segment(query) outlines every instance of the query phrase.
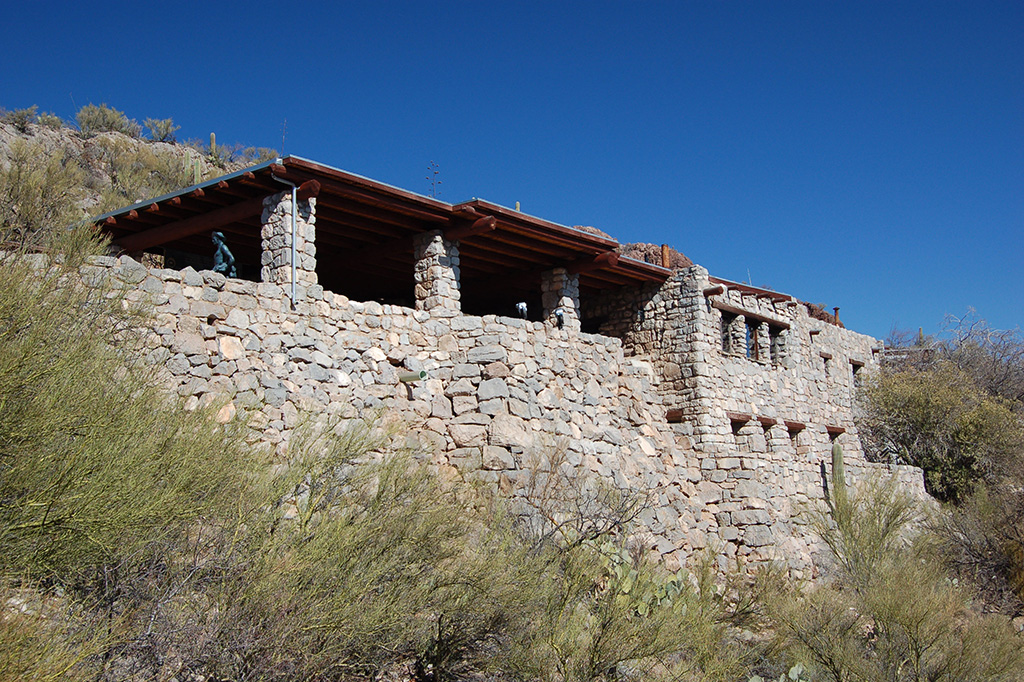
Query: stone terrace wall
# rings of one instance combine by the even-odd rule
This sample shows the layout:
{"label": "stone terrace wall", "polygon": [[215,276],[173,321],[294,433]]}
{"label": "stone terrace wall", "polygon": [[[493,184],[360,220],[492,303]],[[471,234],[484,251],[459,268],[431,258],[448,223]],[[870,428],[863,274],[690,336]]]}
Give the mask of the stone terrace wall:
{"label": "stone terrace wall", "polygon": [[[653,506],[644,513],[647,547],[674,567],[708,544],[718,546],[723,567],[736,556],[749,562],[784,561],[795,577],[811,577],[815,547],[796,515],[800,505],[823,497],[819,461],[827,459],[831,444],[827,426],[848,428],[839,438],[847,449],[849,477],[854,480],[880,468],[863,460],[852,425],[849,357],[870,362],[871,339],[806,319],[801,308],[768,309],[763,301],[727,299],[763,316],[786,314],[790,329],[787,362],[771,365],[722,354],[717,310],[704,297],[708,273],[698,266],[679,272],[662,287],[620,292],[618,308],[605,301],[628,326],[622,340],[552,324],[492,316],[478,317],[353,301],[306,282],[297,287],[297,306],[292,310],[288,290],[276,284],[228,279],[209,271],[151,269],[126,257],[97,259],[83,270],[86,282],[127,287],[130,297],[154,305],[155,322],[146,359],[190,405],[223,400],[220,420],[247,418],[256,440],[281,451],[305,414],[328,413],[351,419],[378,408],[407,426],[409,444],[425,453],[443,474],[482,481],[512,498],[523,494],[531,458],[561,448],[573,475],[601,477],[623,487],[652,492]],[[825,373],[819,348],[831,348],[833,366],[849,370],[849,378]],[[903,467],[896,472],[905,484],[923,493],[919,471]],[[424,382],[401,383],[400,372],[426,370]],[[666,408],[681,410],[686,418],[669,424]],[[793,433],[784,422],[805,419],[806,428]],[[812,342],[807,329],[823,329]],[[738,412],[750,417],[736,423]]]}
{"label": "stone terrace wall", "polygon": [[[654,492],[655,505],[646,516],[648,547],[672,566],[685,561],[695,548],[703,547],[713,523],[694,502],[700,472],[693,454],[677,444],[677,425],[666,424],[661,398],[653,389],[654,372],[648,362],[624,356],[620,340],[550,324],[493,316],[477,317],[352,301],[313,285],[299,287],[298,305],[292,311],[286,287],[226,278],[210,271],[150,269],[127,257],[98,259],[86,269],[87,280],[130,287],[131,296],[154,305],[155,323],[146,361],[166,374],[165,379],[190,407],[212,401],[225,401],[218,417],[225,421],[247,416],[258,440],[282,451],[304,414],[330,413],[351,419],[379,408],[408,426],[409,444],[428,453],[443,474],[482,481],[513,497],[524,493],[527,470],[533,457],[561,447],[574,475],[597,476],[628,489]],[[420,383],[401,383],[400,372],[426,370],[428,378]]]}

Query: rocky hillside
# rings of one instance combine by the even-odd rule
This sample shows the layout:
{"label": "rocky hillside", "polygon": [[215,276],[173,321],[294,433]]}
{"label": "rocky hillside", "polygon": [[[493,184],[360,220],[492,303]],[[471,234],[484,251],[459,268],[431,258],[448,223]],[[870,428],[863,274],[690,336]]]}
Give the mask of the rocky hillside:
{"label": "rocky hillside", "polygon": [[0,110],[0,237],[4,241],[19,241],[36,232],[110,210],[202,181],[277,155],[276,150],[217,145],[212,135],[209,143],[195,141],[177,142],[173,134],[176,128],[171,120],[146,120],[147,136],[142,126],[111,107],[87,105],[77,114],[75,124],[50,114],[37,115],[35,107],[11,112]]}

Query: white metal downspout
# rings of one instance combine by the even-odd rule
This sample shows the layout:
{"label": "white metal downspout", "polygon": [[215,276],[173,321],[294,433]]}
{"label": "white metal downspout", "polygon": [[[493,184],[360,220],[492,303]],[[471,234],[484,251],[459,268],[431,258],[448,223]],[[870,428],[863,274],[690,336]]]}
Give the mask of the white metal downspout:
{"label": "white metal downspout", "polygon": [[290,241],[290,296],[291,306],[293,310],[296,308],[296,261],[297,255],[296,251],[297,217],[297,185],[287,180],[278,177],[271,172],[271,177],[278,182],[288,185],[292,188],[292,195],[291,208],[292,214],[291,218]]}

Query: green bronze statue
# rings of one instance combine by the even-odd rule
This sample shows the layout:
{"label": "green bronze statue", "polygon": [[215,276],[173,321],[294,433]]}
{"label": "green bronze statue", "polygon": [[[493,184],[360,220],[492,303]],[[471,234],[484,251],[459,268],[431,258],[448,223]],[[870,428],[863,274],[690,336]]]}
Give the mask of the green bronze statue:
{"label": "green bronze statue", "polygon": [[216,231],[212,233],[212,241],[216,247],[214,255],[214,261],[213,270],[230,278],[238,277],[235,265],[235,259],[225,242],[225,238],[222,232]]}

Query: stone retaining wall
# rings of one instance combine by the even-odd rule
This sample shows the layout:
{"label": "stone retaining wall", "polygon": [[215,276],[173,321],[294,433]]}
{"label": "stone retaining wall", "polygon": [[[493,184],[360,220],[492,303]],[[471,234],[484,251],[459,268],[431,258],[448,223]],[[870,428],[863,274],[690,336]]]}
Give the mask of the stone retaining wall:
{"label": "stone retaining wall", "polygon": [[[463,315],[441,304],[428,311],[350,300],[299,277],[296,306],[292,309],[287,286],[230,279],[209,271],[150,269],[127,257],[96,259],[82,270],[87,282],[128,287],[129,297],[152,304],[155,316],[146,359],[190,405],[222,400],[221,420],[248,418],[256,440],[281,450],[305,414],[327,413],[351,418],[379,409],[406,424],[409,444],[427,454],[443,474],[481,481],[512,497],[523,495],[531,458],[560,450],[574,475],[597,477],[624,488],[651,493],[652,505],[644,514],[645,544],[673,567],[710,543],[718,548],[723,565],[738,556],[747,562],[782,561],[796,578],[812,576],[814,541],[800,525],[799,508],[823,497],[819,462],[828,459],[833,437],[840,439],[847,451],[851,480],[882,469],[863,460],[852,421],[852,359],[870,366],[872,339],[809,319],[801,308],[724,295],[721,304],[788,325],[784,362],[759,361],[721,350],[720,312],[706,296],[707,272],[697,266],[680,272],[662,287],[625,291],[583,309],[585,318],[607,304],[619,316],[608,320],[610,335],[581,333],[576,325]],[[903,467],[896,472],[904,484],[923,494],[919,471]],[[428,379],[417,383],[401,383],[399,373],[424,370]],[[826,373],[820,352],[829,352],[837,371]],[[437,261],[437,267],[457,268],[457,263]]]}

